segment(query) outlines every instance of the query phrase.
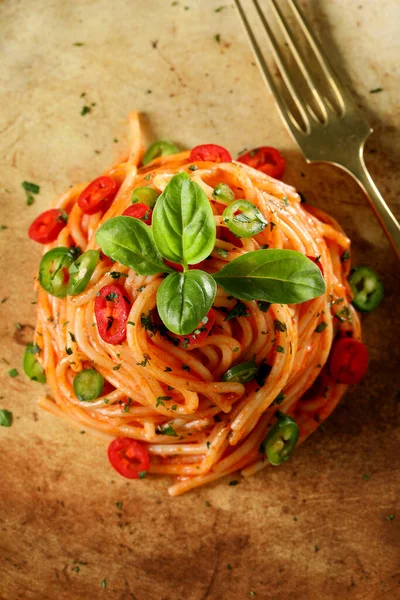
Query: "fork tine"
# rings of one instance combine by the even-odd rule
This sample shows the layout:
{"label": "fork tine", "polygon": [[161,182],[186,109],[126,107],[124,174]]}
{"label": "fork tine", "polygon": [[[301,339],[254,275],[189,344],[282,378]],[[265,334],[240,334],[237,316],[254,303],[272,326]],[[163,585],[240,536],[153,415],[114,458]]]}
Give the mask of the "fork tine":
{"label": "fork tine", "polygon": [[269,0],[274,14],[279,24],[291,51],[298,65],[300,70],[318,105],[325,121],[327,120],[327,106],[323,98],[319,92],[313,77],[306,64],[302,51],[296,42],[276,0]]}
{"label": "fork tine", "polygon": [[343,114],[345,113],[345,102],[355,103],[347,88],[343,84],[335,72],[330,62],[319,41],[313,33],[302,12],[296,0],[288,0],[289,3],[301,27],[306,38],[313,50],[321,68],[323,71],[332,89],[335,93]]}
{"label": "fork tine", "polygon": [[307,134],[310,130],[310,123],[309,118],[304,108],[304,102],[300,96],[295,86],[288,67],[273,33],[270,28],[264,14],[261,9],[257,0],[252,0],[264,28],[264,32],[270,45],[274,59],[277,65],[285,83],[305,124]]}
{"label": "fork tine", "polygon": [[[237,8],[244,28],[254,52],[262,73],[272,92],[279,110],[284,121],[289,130],[295,139],[297,140],[303,131],[301,129],[291,113],[287,104],[280,94],[274,80],[266,63],[260,48],[253,33],[239,0],[234,0]],[[308,124],[308,117],[304,113],[304,119],[307,126]]]}

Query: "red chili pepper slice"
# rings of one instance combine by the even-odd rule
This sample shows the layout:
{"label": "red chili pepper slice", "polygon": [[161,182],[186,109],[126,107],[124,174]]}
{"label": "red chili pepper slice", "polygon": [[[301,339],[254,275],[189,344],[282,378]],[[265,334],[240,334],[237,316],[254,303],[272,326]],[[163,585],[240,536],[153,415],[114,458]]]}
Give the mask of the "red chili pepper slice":
{"label": "red chili pepper slice", "polygon": [[[166,259],[163,259],[165,264],[170,267],[177,271],[182,272],[183,272],[183,267],[180,263],[175,263]],[[196,269],[202,270],[203,266],[204,266],[205,260],[193,265],[189,265],[189,270]]]}
{"label": "red chili pepper slice", "polygon": [[359,383],[366,373],[368,364],[368,351],[365,345],[361,342],[344,336],[334,343],[330,359],[330,372],[333,379],[340,383],[348,385]]}
{"label": "red chili pepper slice", "polygon": [[200,161],[207,161],[219,163],[224,162],[233,162],[230,153],[226,149],[221,146],[213,144],[205,144],[203,145],[198,145],[192,149],[189,158],[189,162]]}
{"label": "red chili pepper slice", "polygon": [[90,183],[83,191],[80,195],[78,200],[78,204],[83,212],[86,214],[92,215],[106,207],[114,198],[117,192],[117,184],[115,180],[107,176],[101,176]]}
{"label": "red chili pepper slice", "polygon": [[147,225],[151,225],[152,221],[152,209],[147,205],[143,203],[136,203],[138,204],[133,204],[127,207],[127,208],[122,214],[123,216],[127,216],[139,219],[143,221]]}
{"label": "red chili pepper slice", "polygon": [[213,309],[211,308],[200,324],[198,326],[191,334],[184,336],[176,336],[179,340],[179,346],[184,349],[192,349],[200,346],[207,337],[214,324],[215,318],[215,314]]}
{"label": "red chili pepper slice", "polygon": [[146,473],[149,469],[150,463],[148,451],[145,447],[135,440],[126,437],[124,438],[117,438],[111,442],[108,448],[108,454],[109,460],[114,469],[121,475],[130,479],[136,479],[140,477],[141,473]]}
{"label": "red chili pepper slice", "polygon": [[324,275],[324,272],[323,267],[320,260],[316,260],[318,259],[315,257],[310,256],[306,255],[307,257],[308,258],[313,262],[320,268],[322,275]]}
{"label": "red chili pepper slice", "polygon": [[105,342],[115,345],[122,343],[126,338],[126,327],[131,304],[126,291],[120,284],[110,284],[103,287],[96,297],[94,306],[97,326],[100,336]]}
{"label": "red chili pepper slice", "polygon": [[35,241],[44,244],[50,243],[56,240],[62,229],[66,226],[68,218],[66,212],[60,209],[50,209],[39,215],[33,222],[29,228],[28,233],[29,237]]}
{"label": "red chili pepper slice", "polygon": [[272,147],[258,147],[238,157],[238,161],[258,170],[276,179],[281,179],[285,171],[286,163],[285,159],[278,150]]}

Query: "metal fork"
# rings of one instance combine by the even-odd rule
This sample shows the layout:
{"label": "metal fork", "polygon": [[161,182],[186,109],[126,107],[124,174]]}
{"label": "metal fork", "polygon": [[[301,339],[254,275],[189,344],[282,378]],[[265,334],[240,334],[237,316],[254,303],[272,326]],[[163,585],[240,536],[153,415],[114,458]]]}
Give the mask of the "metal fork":
{"label": "metal fork", "polygon": [[252,0],[262,24],[272,51],[272,55],[295,105],[305,124],[300,124],[279,91],[242,7],[240,0],[234,0],[240,17],[261,70],[275,97],[276,103],[284,123],[303,154],[308,163],[319,162],[331,163],[343,169],[353,176],[365,192],[378,219],[395,251],[400,259],[400,226],[380,193],[366,168],[363,157],[364,144],[372,130],[355,103],[349,91],[340,80],[330,63],[320,43],[311,30],[295,0],[287,0],[324,74],[340,108],[336,110],[317,84],[306,62],[304,55],[280,9],[277,0],[269,0],[273,13],[279,24],[288,45],[323,118],[319,118],[299,90],[273,33],[257,0]]}

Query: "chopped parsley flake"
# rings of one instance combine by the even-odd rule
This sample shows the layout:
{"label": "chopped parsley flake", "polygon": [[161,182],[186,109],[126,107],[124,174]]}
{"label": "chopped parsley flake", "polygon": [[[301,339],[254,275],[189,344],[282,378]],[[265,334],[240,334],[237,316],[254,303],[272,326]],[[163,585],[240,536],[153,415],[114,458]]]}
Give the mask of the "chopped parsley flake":
{"label": "chopped parsley flake", "polygon": [[265,313],[268,311],[271,305],[271,303],[266,301],[259,301],[257,302],[258,306],[259,310],[260,310]]}
{"label": "chopped parsley flake", "polygon": [[144,479],[146,477],[147,473],[147,471],[139,471],[139,473],[138,474],[140,479]]}
{"label": "chopped parsley flake", "polygon": [[11,377],[15,377],[19,375],[19,373],[17,369],[15,368],[13,368],[8,371],[8,375]]}
{"label": "chopped parsley flake", "polygon": [[84,116],[92,111],[92,108],[90,106],[84,105],[81,110],[81,116]]}
{"label": "chopped parsley flake", "polygon": [[220,34],[216,34],[215,37],[216,42],[219,44],[221,40],[221,36]]}
{"label": "chopped parsley flake", "polygon": [[173,425],[168,424],[163,426],[159,425],[156,430],[156,434],[161,434],[174,437],[179,437],[172,426]]}
{"label": "chopped parsley flake", "polygon": [[274,327],[275,331],[285,332],[287,331],[287,327],[286,324],[278,320],[274,320]]}
{"label": "chopped parsley flake", "polygon": [[250,313],[244,303],[238,300],[235,306],[227,315],[224,320],[226,321],[239,317],[249,317]]}
{"label": "chopped parsley flake", "polygon": [[106,579],[102,579],[100,583],[100,587],[103,589],[105,589],[107,584],[106,581]]}
{"label": "chopped parsley flake", "polygon": [[277,352],[282,353],[286,352],[285,351],[283,347],[279,345],[277,347]]}
{"label": "chopped parsley flake", "polygon": [[327,327],[327,323],[323,322],[322,322],[318,324],[315,330],[315,332],[320,333],[324,331]]}
{"label": "chopped parsley flake", "polygon": [[371,90],[370,91],[371,94],[378,93],[383,91],[383,88],[379,87],[377,88],[375,88]]}
{"label": "chopped parsley flake", "polygon": [[232,480],[229,482],[229,486],[235,486],[239,484],[240,482],[237,480]]}

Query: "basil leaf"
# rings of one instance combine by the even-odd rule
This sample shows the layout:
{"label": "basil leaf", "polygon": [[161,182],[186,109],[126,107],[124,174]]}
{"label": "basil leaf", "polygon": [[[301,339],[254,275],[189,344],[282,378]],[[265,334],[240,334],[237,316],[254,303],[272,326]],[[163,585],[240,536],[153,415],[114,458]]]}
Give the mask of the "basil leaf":
{"label": "basil leaf", "polygon": [[191,270],[183,273],[179,272],[175,272],[169,275],[162,283],[158,289],[157,296],[157,306],[160,317],[167,328],[174,333],[181,335],[186,335],[194,331],[211,308],[216,292],[216,285],[212,276],[205,272],[198,270]]}
{"label": "basil leaf", "polygon": [[250,252],[235,259],[225,266],[217,273],[212,275],[216,282],[229,294],[240,300],[264,300],[271,303],[290,304],[300,303],[319,296],[324,293],[326,289],[324,280],[319,267],[304,255],[296,251],[280,249],[270,249]]}
{"label": "basil leaf", "polygon": [[155,245],[151,228],[138,219],[127,216],[120,216],[111,219],[105,222],[96,233],[96,240],[104,253],[114,260],[133,269],[137,273],[141,275],[150,275],[171,270],[165,264]]}
{"label": "basil leaf", "polygon": [[158,200],[153,213],[153,230],[155,243],[160,253],[168,260],[184,265],[195,264],[206,258],[213,250],[216,237],[216,228],[212,211],[208,198],[198,184],[191,181],[187,173],[180,173],[172,177]]}

